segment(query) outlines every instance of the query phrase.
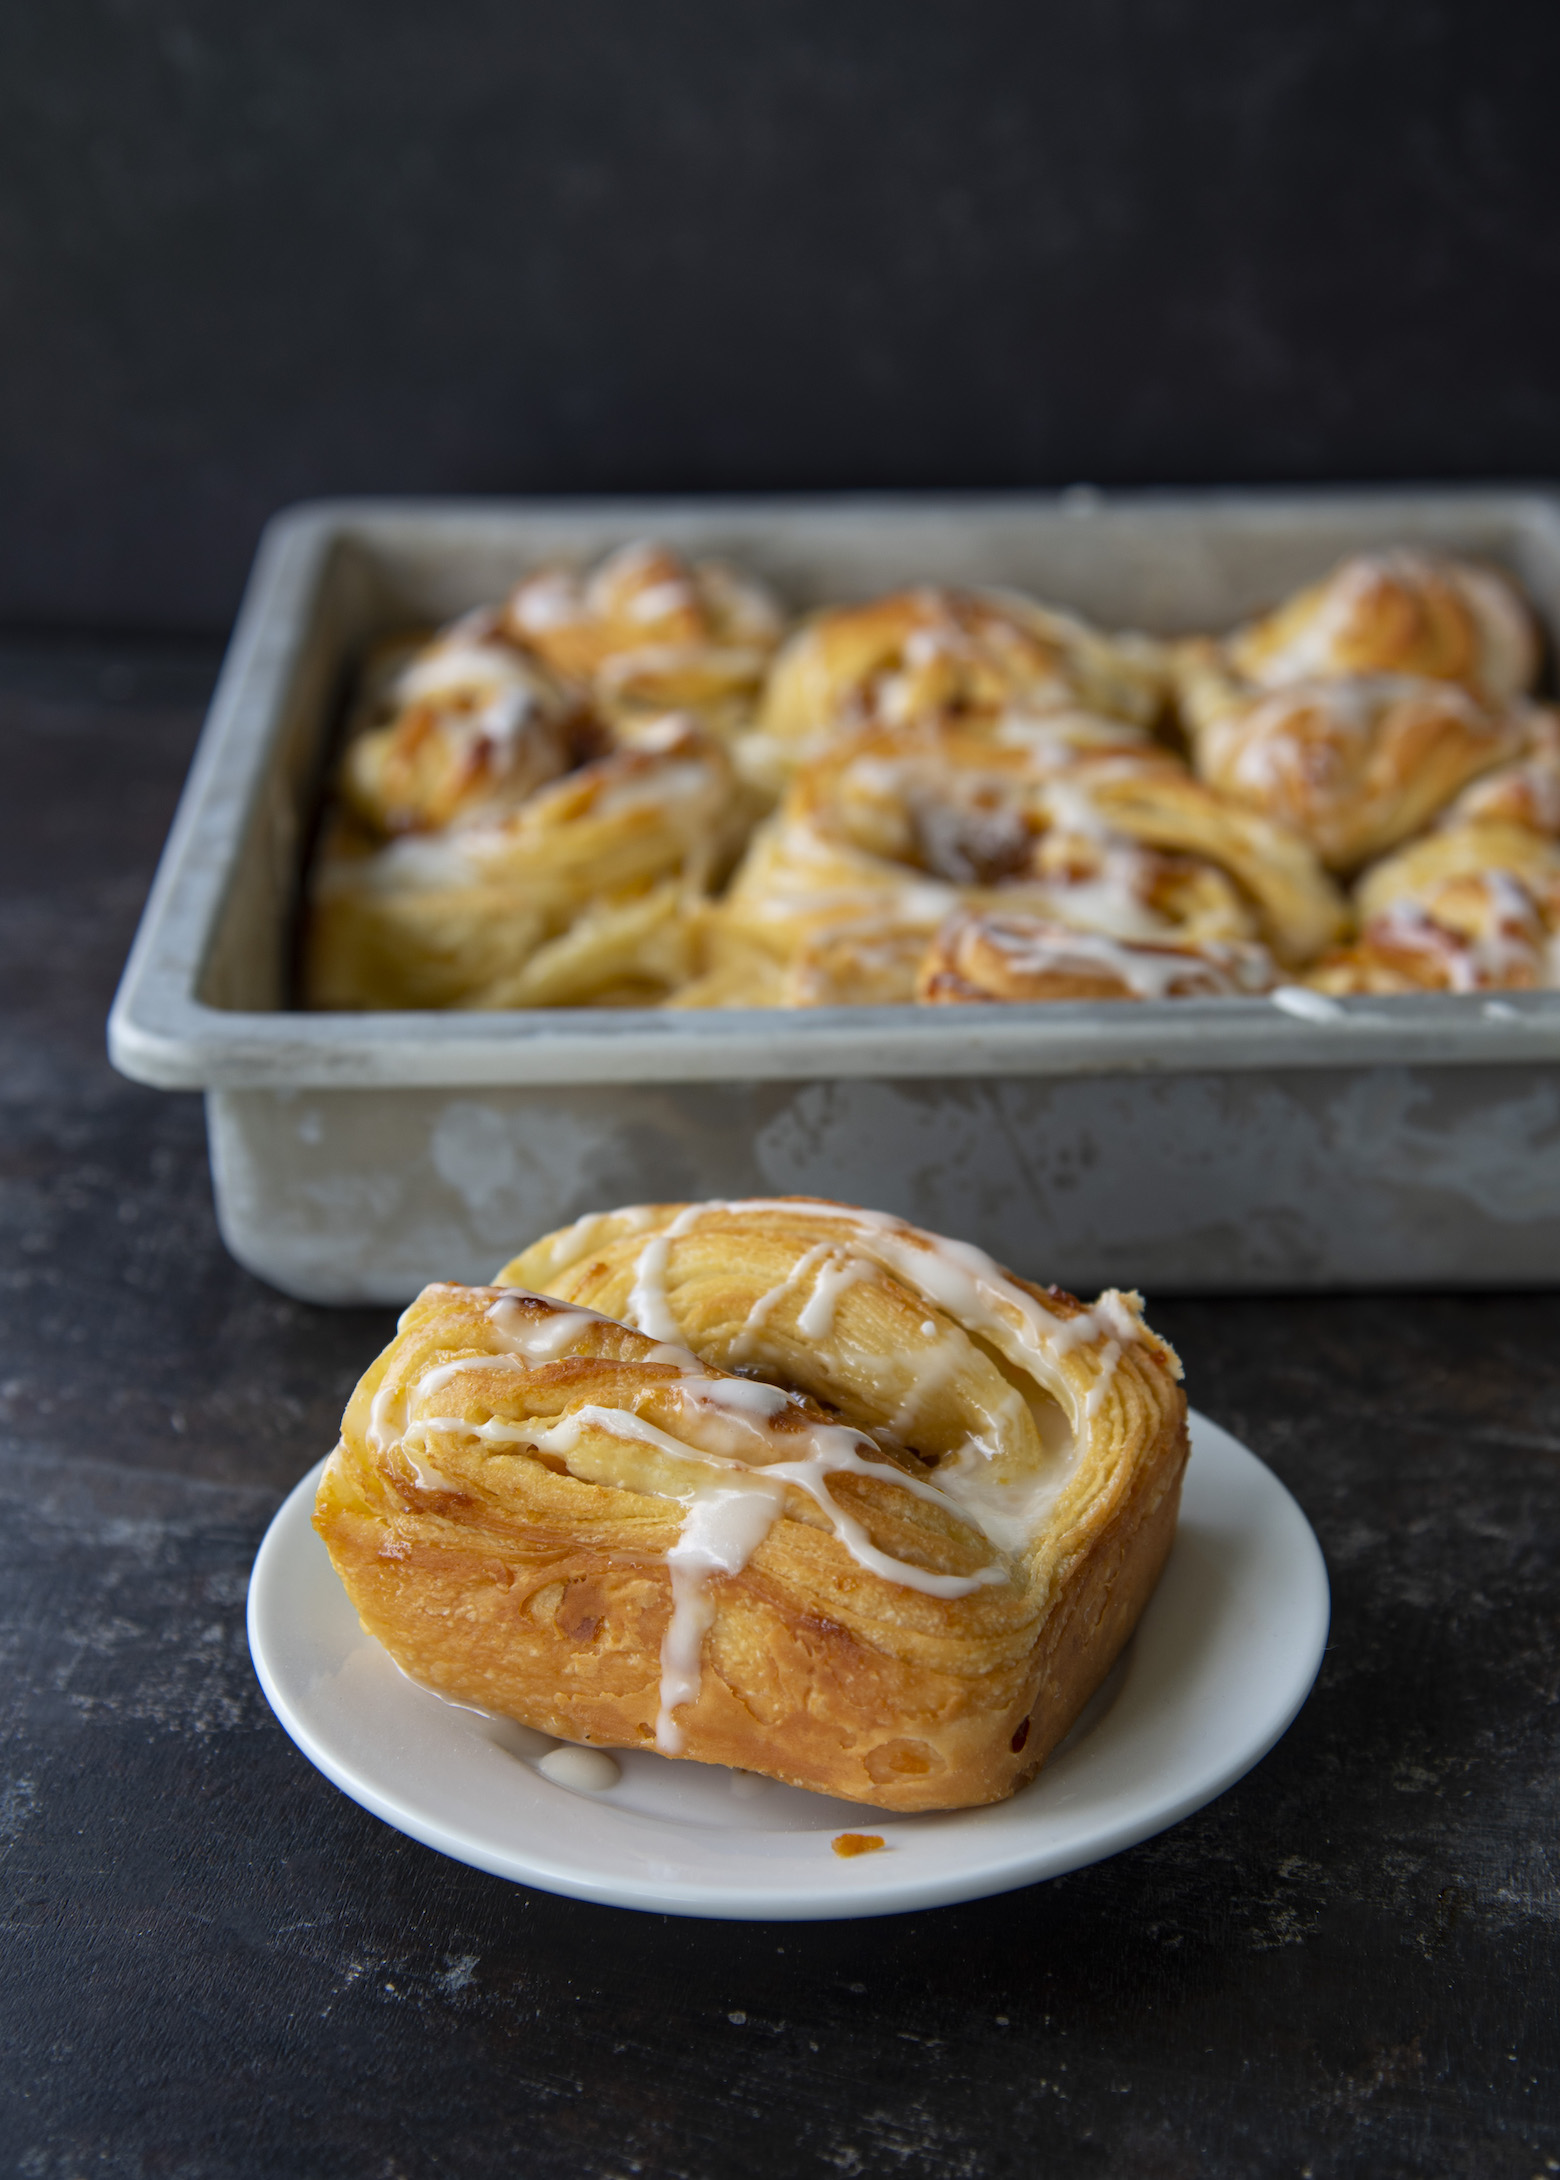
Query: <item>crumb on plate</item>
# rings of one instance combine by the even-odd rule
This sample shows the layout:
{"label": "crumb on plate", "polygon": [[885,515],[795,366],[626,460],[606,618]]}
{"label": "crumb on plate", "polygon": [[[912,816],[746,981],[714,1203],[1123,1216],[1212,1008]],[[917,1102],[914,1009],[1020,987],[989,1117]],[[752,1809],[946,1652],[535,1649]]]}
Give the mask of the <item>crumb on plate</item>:
{"label": "crumb on plate", "polygon": [[848,1858],[880,1850],[886,1846],[882,1836],[845,1832],[835,1837],[832,1842],[833,1851],[837,1856]]}

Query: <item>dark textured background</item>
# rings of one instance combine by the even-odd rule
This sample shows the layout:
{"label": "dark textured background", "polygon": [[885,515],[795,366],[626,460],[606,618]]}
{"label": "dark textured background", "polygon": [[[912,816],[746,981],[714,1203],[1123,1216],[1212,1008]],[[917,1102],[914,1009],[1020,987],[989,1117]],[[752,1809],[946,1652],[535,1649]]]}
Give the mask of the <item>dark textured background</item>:
{"label": "dark textured background", "polygon": [[544,491],[1506,476],[1560,472],[1560,163],[1554,147],[1560,13],[1548,0],[877,0],[572,0],[329,0],[15,0],[0,9],[0,623],[221,628],[231,611],[260,521],[288,499],[337,490]]}

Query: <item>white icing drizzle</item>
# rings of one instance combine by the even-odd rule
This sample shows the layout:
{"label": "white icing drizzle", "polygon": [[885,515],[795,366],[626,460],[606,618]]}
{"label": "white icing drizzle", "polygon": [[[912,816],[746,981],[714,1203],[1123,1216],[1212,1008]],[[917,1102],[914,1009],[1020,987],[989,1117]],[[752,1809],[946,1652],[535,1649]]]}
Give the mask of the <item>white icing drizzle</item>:
{"label": "white icing drizzle", "polygon": [[[1135,1341],[1140,1335],[1136,1316],[1118,1290],[1109,1290],[1090,1308],[1065,1317],[1044,1307],[1037,1298],[1016,1286],[987,1254],[973,1245],[929,1234],[892,1215],[813,1200],[760,1199],[714,1200],[686,1205],[663,1234],[653,1238],[640,1253],[628,1306],[632,1321],[657,1338],[670,1336],[659,1327],[671,1317],[663,1285],[671,1241],[689,1232],[703,1218],[724,1213],[767,1212],[806,1219],[825,1218],[849,1224],[874,1256],[922,1297],[965,1325],[1013,1342],[1042,1366],[1078,1344],[1104,1336]],[[637,1313],[645,1308],[658,1318],[654,1326]]]}
{"label": "white icing drizzle", "polygon": [[664,1754],[680,1754],[686,1738],[673,1713],[679,1706],[698,1702],[702,1681],[702,1645],[716,1612],[708,1586],[711,1575],[740,1573],[769,1531],[783,1504],[784,1483],[764,1478],[734,1486],[717,1487],[694,1498],[677,1540],[667,1555],[673,1608],[662,1642],[656,1745]]}
{"label": "white icing drizzle", "polygon": [[1412,581],[1424,567],[1407,555],[1361,555],[1339,566],[1321,588],[1309,616],[1300,618],[1280,644],[1275,644],[1249,670],[1254,680],[1269,686],[1338,672],[1338,647],[1347,634],[1362,602],[1384,577]]}
{"label": "white icing drizzle", "polygon": [[[1050,1360],[1088,1342],[1104,1339],[1099,1372],[1077,1411],[1076,1423],[1089,1428],[1108,1396],[1125,1346],[1140,1337],[1139,1322],[1124,1296],[1108,1291],[1091,1308],[1063,1318],[1011,1283],[988,1255],[970,1245],[922,1233],[889,1215],[833,1205],[757,1199],[686,1206],[665,1233],[645,1245],[636,1264],[634,1294],[656,1322],[669,1315],[664,1282],[670,1250],[655,1245],[687,1232],[704,1216],[737,1210],[821,1216],[848,1222],[892,1271],[961,1324],[1014,1341],[1036,1361]],[[990,1449],[972,1439],[939,1469],[936,1488],[879,1465],[861,1462],[852,1433],[829,1429],[850,1448],[843,1465],[863,1473],[881,1473],[900,1485],[952,1504],[1003,1552],[1023,1551],[1065,1484],[1065,1464],[1059,1460],[1048,1473],[1015,1481],[995,1474]],[[858,1525],[828,1496],[821,1470],[842,1465],[838,1460],[766,1465],[766,1475],[792,1481],[815,1497],[848,1550],[874,1572],[933,1594],[962,1594],[962,1578],[931,1577],[915,1569],[915,1578],[874,1549]],[[894,1427],[905,1428],[934,1386],[956,1365],[960,1341],[927,1319],[935,1345],[895,1418]],[[817,1244],[799,1259],[786,1280],[756,1301],[739,1336],[745,1350],[782,1293],[839,1253],[836,1244]]]}
{"label": "white icing drizzle", "polygon": [[1432,957],[1444,971],[1450,990],[1467,993],[1504,985],[1544,982],[1544,930],[1536,905],[1525,887],[1509,872],[1491,867],[1476,874],[1490,911],[1483,929],[1472,932],[1443,924],[1419,900],[1401,899],[1370,920],[1366,937]]}
{"label": "white icing drizzle", "polygon": [[1025,1477],[1005,1477],[996,1472],[989,1449],[973,1437],[936,1468],[939,1485],[999,1549],[1018,1555],[1026,1549],[1061,1494],[1066,1482],[1066,1470],[1060,1466]]}
{"label": "white icing drizzle", "polygon": [[[426,1491],[454,1492],[462,1488],[406,1444],[408,1430],[416,1427],[408,1424],[408,1395],[405,1386],[388,1377],[378,1387],[371,1403],[366,1438],[371,1449],[380,1457],[393,1450],[398,1451],[411,1470],[417,1488]],[[469,1358],[436,1374],[446,1379],[458,1370],[468,1366]]]}
{"label": "white icing drizzle", "polygon": [[742,1416],[756,1423],[765,1424],[789,1407],[800,1405],[800,1396],[793,1392],[764,1382],[736,1377],[695,1376],[684,1380],[679,1390],[693,1395],[722,1410]]}
{"label": "white icing drizzle", "polygon": [[1075,709],[1069,703],[1056,710],[1031,710],[1032,692],[1014,698],[990,731],[997,746],[1022,749],[1041,764],[1058,771],[1083,755],[1128,744],[1151,747],[1143,728],[1121,719],[1104,717]]}
{"label": "white icing drizzle", "polygon": [[1147,897],[1152,883],[1154,859],[1150,852],[1115,839],[1100,849],[1096,865],[1087,877],[1045,876],[1040,886],[1058,918],[1070,926],[1127,941],[1150,941],[1172,935],[1172,925],[1153,909]]}
{"label": "white icing drizzle", "polygon": [[388,1376],[376,1390],[371,1403],[366,1436],[370,1447],[377,1453],[388,1451],[398,1442],[405,1428],[407,1405],[405,1389]]}
{"label": "white icing drizzle", "polygon": [[1329,1022],[1344,1018],[1346,1012],[1337,999],[1304,986],[1280,984],[1266,995],[1269,1003],[1284,1012],[1302,1020],[1317,1022]]}
{"label": "white icing drizzle", "polygon": [[635,1266],[635,1280],[626,1306],[626,1320],[658,1342],[679,1342],[682,1330],[672,1312],[664,1281],[671,1243],[690,1230],[705,1207],[693,1203],[685,1208],[662,1233],[653,1237],[641,1251]]}
{"label": "white icing drizzle", "polygon": [[972,932],[1005,958],[1016,973],[1034,976],[1088,974],[1098,970],[1115,977],[1136,999],[1164,999],[1181,987],[1193,991],[1234,993],[1254,987],[1262,957],[1255,948],[1210,943],[1201,947],[1172,943],[1157,944],[1111,935],[1102,930],[1075,930],[1036,923],[1018,924],[995,916],[981,919]]}
{"label": "white icing drizzle", "polygon": [[[393,1450],[398,1451],[412,1471],[417,1488],[432,1491],[454,1491],[460,1488],[407,1444],[407,1435],[418,1427],[407,1422],[408,1399],[405,1387],[387,1380],[381,1383],[373,1398],[366,1436],[369,1445],[376,1454],[383,1455]],[[468,1359],[438,1374],[446,1377],[468,1366]]]}
{"label": "white icing drizzle", "polygon": [[[965,1519],[965,1512],[948,1495],[888,1464],[862,1459],[852,1443],[825,1460],[815,1456],[802,1461],[767,1464],[765,1476],[794,1484],[812,1497],[828,1518],[836,1536],[860,1565],[890,1582],[937,1598],[958,1599],[982,1587],[1007,1581],[1007,1569],[990,1563],[968,1576],[935,1574],[889,1555],[872,1544],[861,1524],[837,1503],[827,1489],[827,1475],[843,1471],[884,1479],[945,1507]],[[829,1427],[848,1440],[855,1435],[838,1427]]]}
{"label": "white icing drizzle", "polygon": [[829,1241],[816,1245],[795,1261],[783,1280],[756,1298],[730,1348],[734,1360],[744,1360],[754,1352],[758,1334],[774,1308],[807,1274],[826,1261],[835,1249],[835,1243]]}
{"label": "white icing drizzle", "polygon": [[417,1488],[424,1491],[451,1493],[459,1492],[462,1486],[448,1478],[430,1462],[413,1451],[403,1440],[400,1451],[412,1470]]}
{"label": "white icing drizzle", "polygon": [[651,1363],[660,1363],[676,1368],[685,1375],[698,1375],[705,1367],[691,1350],[679,1344],[663,1342],[653,1346],[644,1359]]}
{"label": "white icing drizzle", "polygon": [[442,710],[445,729],[489,744],[503,754],[511,753],[525,726],[539,707],[539,688],[524,660],[513,650],[493,638],[489,617],[480,611],[455,624],[409,662],[396,679],[393,692],[396,702],[406,706],[429,703]]}
{"label": "white icing drizzle", "polygon": [[[598,1235],[609,1229],[614,1239],[624,1233],[642,1229],[653,1223],[658,1214],[655,1205],[644,1205],[614,1212],[586,1214],[568,1226],[557,1231],[542,1245],[546,1250],[546,1268],[552,1270],[563,1264],[572,1264],[596,1245]],[[512,1292],[522,1294],[532,1291],[518,1288]]]}
{"label": "white icing drizzle", "polygon": [[[577,1449],[583,1431],[594,1427],[615,1436],[640,1442],[685,1461],[695,1461],[718,1467],[745,1467],[739,1458],[692,1447],[631,1410],[586,1403],[549,1427],[539,1430],[533,1425],[505,1424],[494,1418],[474,1434],[499,1442],[528,1444],[541,1451],[566,1455]],[[428,1424],[431,1429],[441,1427],[442,1418]]]}
{"label": "white icing drizzle", "polygon": [[826,1261],[817,1273],[812,1292],[797,1319],[797,1330],[806,1340],[825,1339],[832,1331],[840,1297],[850,1287],[871,1276],[875,1267],[865,1259],[847,1253],[831,1262]]}
{"label": "white icing drizzle", "polygon": [[697,608],[697,599],[691,584],[683,578],[669,578],[647,586],[630,597],[624,610],[627,618],[640,623],[652,623],[665,620],[685,611]]}
{"label": "white icing drizzle", "polygon": [[[1263,686],[1314,676],[1330,677],[1347,668],[1340,652],[1359,610],[1377,585],[1394,584],[1412,594],[1438,582],[1458,593],[1476,633],[1480,678],[1496,696],[1516,695],[1533,671],[1532,638],[1523,610],[1506,583],[1493,571],[1400,548],[1352,557],[1337,567],[1317,590],[1309,617],[1301,617],[1265,655],[1245,662],[1248,675]],[[1264,623],[1237,634],[1236,646],[1260,637]]]}
{"label": "white icing drizzle", "polygon": [[519,1306],[520,1289],[495,1301],[484,1314],[505,1338],[511,1348],[526,1359],[545,1362],[556,1359],[577,1344],[581,1336],[593,1324],[613,1322],[595,1312],[579,1307],[560,1308],[549,1302],[547,1314],[540,1316]]}
{"label": "white icing drizzle", "polygon": [[[625,768],[619,777],[607,780],[593,802],[590,813],[597,819],[616,818],[640,808],[666,809],[670,823],[687,821],[688,812],[675,810],[677,803],[706,805],[721,783],[711,764],[696,753],[632,774]],[[657,758],[666,755],[665,750],[652,748],[646,738],[637,746]],[[679,723],[675,731],[679,738],[684,730]]]}
{"label": "white icing drizzle", "polygon": [[800,1286],[810,1273],[813,1277],[813,1289],[796,1320],[796,1330],[806,1340],[822,1340],[832,1332],[840,1296],[851,1286],[871,1276],[875,1268],[870,1261],[844,1251],[832,1240],[817,1244],[796,1260],[782,1281],[756,1298],[732,1345],[731,1354],[738,1361],[754,1353],[759,1331],[783,1297]]}
{"label": "white icing drizzle", "polygon": [[460,1357],[453,1361],[437,1366],[422,1374],[414,1383],[413,1394],[419,1402],[430,1397],[464,1371],[472,1368],[495,1363],[502,1366],[513,1358],[482,1355]]}
{"label": "white icing drizzle", "polygon": [[574,624],[585,617],[577,579],[567,570],[543,571],[524,582],[515,594],[511,610],[521,627],[536,633],[544,633],[555,628]]}
{"label": "white icing drizzle", "polygon": [[[1088,791],[1087,785],[1064,774],[1046,782],[1044,788],[1044,806],[1050,825],[1058,831],[1105,844],[1120,837],[1111,826]],[[1118,777],[1122,768],[1113,764],[1094,767],[1091,776],[1097,779]]]}
{"label": "white icing drizzle", "polygon": [[[602,559],[586,581],[584,594],[590,611],[602,617],[610,617],[621,608],[620,593],[647,588],[646,577],[654,575],[658,564],[665,565],[666,549],[651,539],[637,539],[613,550]],[[686,587],[687,579],[679,574],[669,579]]]}
{"label": "white icing drizzle", "polygon": [[[793,1435],[809,1449],[800,1460],[751,1462],[740,1454],[689,1444],[628,1409],[585,1404],[545,1429],[495,1420],[475,1426],[455,1418],[419,1418],[411,1430],[462,1432],[493,1444],[522,1444],[566,1456],[577,1448],[583,1431],[592,1428],[642,1443],[682,1460],[722,1470],[747,1472],[749,1489],[773,1479],[793,1483],[813,1497],[859,1562],[902,1586],[954,1598],[1006,1577],[1002,1569],[988,1566],[968,1576],[936,1574],[883,1554],[863,1540],[865,1558],[849,1540],[846,1529],[860,1530],[826,1492],[829,1474],[856,1473],[885,1481],[962,1518],[962,1509],[938,1486],[870,1455],[876,1451],[871,1442],[845,1425],[810,1423]],[[747,1450],[769,1455],[776,1442],[763,1428],[777,1410],[759,1416],[732,1392],[777,1394],[786,1406],[797,1398],[747,1380],[704,1381],[711,1389],[701,1395],[687,1382],[678,1388],[700,1400],[700,1406],[722,1410],[747,1428]]]}

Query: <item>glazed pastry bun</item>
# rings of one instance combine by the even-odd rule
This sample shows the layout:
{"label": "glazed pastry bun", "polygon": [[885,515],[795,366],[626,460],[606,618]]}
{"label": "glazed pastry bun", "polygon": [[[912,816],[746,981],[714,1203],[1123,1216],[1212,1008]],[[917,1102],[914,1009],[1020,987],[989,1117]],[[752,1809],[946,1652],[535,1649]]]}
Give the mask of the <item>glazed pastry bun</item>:
{"label": "glazed pastry bun", "polygon": [[925,587],[819,613],[787,641],[774,662],[745,762],[778,785],[837,733],[867,726],[957,725],[968,731],[1000,731],[1069,713],[1081,715],[1075,730],[1080,739],[1099,739],[1102,718],[1113,741],[1150,727],[1165,705],[1166,681],[1160,648],[1141,636],[1106,637],[1080,619],[1012,593],[980,593]]}
{"label": "glazed pastry bun", "polygon": [[1230,668],[1246,682],[1269,688],[1304,680],[1366,674],[1411,675],[1458,683],[1492,704],[1510,703],[1532,688],[1540,659],[1536,623],[1514,584],[1494,567],[1472,561],[1398,549],[1361,554],[1343,561],[1322,581],[1301,591],[1276,610],[1236,631],[1222,646]]}
{"label": "glazed pastry bun", "polygon": [[567,683],[587,693],[598,711],[630,738],[638,726],[670,710],[691,712],[708,728],[728,732],[749,719],[784,623],[779,607],[763,584],[716,561],[689,564],[668,545],[641,540],[613,551],[588,572],[557,566],[534,572],[515,587],[502,610],[501,624],[508,637],[534,654]]}
{"label": "glazed pastry bun", "polygon": [[1000,910],[963,910],[947,920],[920,965],[915,996],[924,1003],[1033,1002],[1078,999],[1150,999],[1235,996],[1265,993],[1279,981],[1276,965],[1264,946],[1234,940],[1202,942],[1129,939],[1075,929],[1046,919]]}
{"label": "glazed pastry bun", "polygon": [[573,1742],[657,1749],[899,1811],[946,1809],[1001,1800],[1034,1775],[1110,1668],[1152,1593],[1172,1541],[1188,1440],[1179,1366],[1132,1296],[1110,1291],[1091,1306],[1007,1274],[980,1252],[881,1215],[809,1199],[639,1207],[584,1220],[523,1252],[490,1288],[428,1287],[354,1393],[317,1498],[316,1525],[365,1626],[417,1682]]}
{"label": "glazed pastry bun", "polygon": [[503,637],[497,613],[482,609],[451,625],[386,674],[372,677],[360,727],[349,739],[340,770],[340,790],[349,809],[371,832],[381,836],[439,828],[476,812],[512,808],[580,761],[593,744],[577,705],[541,667]]}
{"label": "glazed pastry bun", "polygon": [[1156,744],[1119,744],[1065,757],[1033,741],[1001,741],[951,726],[924,726],[845,735],[801,769],[779,813],[759,829],[724,898],[705,916],[703,974],[672,1000],[678,1006],[908,1002],[915,997],[919,967],[937,930],[960,906],[1026,914],[1123,939],[1202,942],[1260,939],[1288,964],[1312,960],[1347,926],[1345,903],[1306,842],[1220,797]]}
{"label": "glazed pastry bun", "polygon": [[1523,826],[1490,819],[1462,823],[1426,836],[1365,873],[1357,892],[1361,929],[1358,942],[1323,959],[1305,981],[1331,994],[1552,988],[1560,984],[1560,846]]}
{"label": "glazed pastry bun", "polygon": [[1183,672],[1182,707],[1199,776],[1226,797],[1292,829],[1308,841],[1331,870],[1349,873],[1423,829],[1467,782],[1514,757],[1527,739],[1523,708],[1493,708],[1453,682],[1386,674],[1306,680],[1255,693],[1206,664]]}
{"label": "glazed pastry bun", "polygon": [[492,1008],[654,1002],[692,973],[692,933],[700,897],[736,850],[741,834],[740,790],[721,744],[691,722],[671,718],[640,739],[543,786],[516,807],[431,834],[374,845],[346,824],[328,833],[318,862],[304,949],[304,995],[315,1008]]}

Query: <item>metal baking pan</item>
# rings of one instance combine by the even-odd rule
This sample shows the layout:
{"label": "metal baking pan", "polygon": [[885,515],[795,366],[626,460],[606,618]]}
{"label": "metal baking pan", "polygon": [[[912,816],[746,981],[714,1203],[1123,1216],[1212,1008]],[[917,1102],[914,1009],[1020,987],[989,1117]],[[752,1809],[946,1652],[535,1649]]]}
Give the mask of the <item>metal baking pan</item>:
{"label": "metal baking pan", "polygon": [[1018,585],[1109,624],[1166,633],[1226,627],[1355,550],[1399,541],[1486,555],[1517,574],[1552,632],[1560,629],[1560,498],[1538,488],[1458,491],[724,500],[319,503],[282,514],[266,532],[193,768],[109,1023],[110,1055],[125,1074],[162,1087],[205,1089],[217,1212],[232,1253],[283,1290],[312,1300],[400,1301],[430,1278],[478,1279],[541,1230],[622,1200],[798,1191],[858,1199],[977,1241],[1019,1269],[1088,1289],[1112,1281],[1166,1291],[1550,1282],[1560,1263],[1560,993],[1347,1000],[1315,1019],[1265,999],[681,1014],[640,1011],[310,1015],[286,1007],[301,862],[354,663],[376,636],[489,600],[540,559],[589,556],[644,533],[750,564],[798,607],[924,580]]}

